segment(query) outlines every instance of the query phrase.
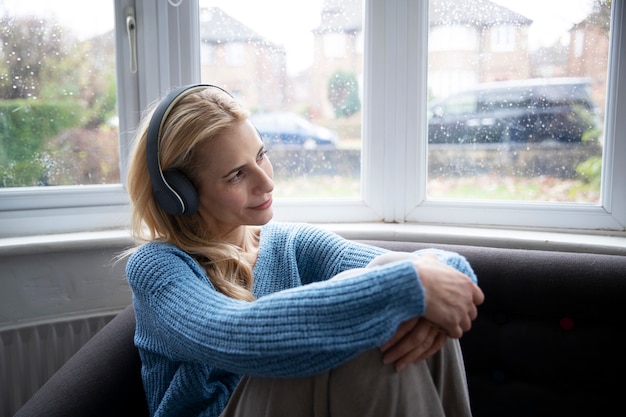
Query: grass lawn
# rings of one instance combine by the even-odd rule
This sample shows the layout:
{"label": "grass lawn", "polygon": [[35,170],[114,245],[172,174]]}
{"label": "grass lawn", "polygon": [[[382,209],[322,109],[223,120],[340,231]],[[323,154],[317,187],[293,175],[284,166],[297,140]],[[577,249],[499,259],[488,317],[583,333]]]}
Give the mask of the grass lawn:
{"label": "grass lawn", "polygon": [[[579,203],[594,204],[599,203],[600,191],[598,187],[594,187],[580,180],[568,179],[563,179],[547,176],[529,178],[513,177],[484,176],[446,178],[440,177],[430,179],[428,183],[428,198],[437,199],[508,201]],[[302,176],[291,178],[275,178],[275,190],[274,194],[276,198],[360,198],[360,183],[358,178],[337,176]]]}

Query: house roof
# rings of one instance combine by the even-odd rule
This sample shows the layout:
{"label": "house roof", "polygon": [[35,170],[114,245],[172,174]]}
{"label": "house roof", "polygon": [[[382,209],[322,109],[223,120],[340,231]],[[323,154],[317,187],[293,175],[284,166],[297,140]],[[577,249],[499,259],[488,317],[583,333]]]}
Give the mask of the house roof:
{"label": "house roof", "polygon": [[[487,0],[473,0],[469,1],[449,0],[433,0],[430,10],[430,25],[441,25],[454,23],[459,24],[468,24],[478,26],[489,26],[501,23],[511,23],[521,25],[530,25],[532,20],[513,11]],[[363,20],[363,0],[325,0],[322,9],[322,17],[320,25],[312,31],[315,33],[340,32],[358,32],[362,30]]]}
{"label": "house roof", "polygon": [[530,25],[534,21],[509,9],[487,0],[457,1],[459,0],[433,0],[430,10],[430,25],[433,26],[453,24],[467,24],[475,26],[491,26],[504,23],[509,23],[526,26]]}
{"label": "house roof", "polygon": [[200,27],[200,33],[201,41],[205,43],[217,44],[232,43],[259,43],[271,46],[276,46],[266,38],[251,29],[219,8],[215,7],[201,10]]}
{"label": "house roof", "polygon": [[345,33],[360,32],[363,26],[363,0],[325,0],[322,7],[322,18],[319,26],[312,31],[315,33],[333,33],[341,32]]}

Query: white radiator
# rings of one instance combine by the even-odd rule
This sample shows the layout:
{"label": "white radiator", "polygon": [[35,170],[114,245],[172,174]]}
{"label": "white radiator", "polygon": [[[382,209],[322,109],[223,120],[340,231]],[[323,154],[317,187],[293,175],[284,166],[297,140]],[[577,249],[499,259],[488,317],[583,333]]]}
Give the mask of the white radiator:
{"label": "white radiator", "polygon": [[22,405],[84,344],[109,321],[113,318],[114,314],[108,314],[103,316],[74,318],[67,320],[58,321],[4,330],[0,331],[1,342],[0,347],[0,417],[12,417]]}

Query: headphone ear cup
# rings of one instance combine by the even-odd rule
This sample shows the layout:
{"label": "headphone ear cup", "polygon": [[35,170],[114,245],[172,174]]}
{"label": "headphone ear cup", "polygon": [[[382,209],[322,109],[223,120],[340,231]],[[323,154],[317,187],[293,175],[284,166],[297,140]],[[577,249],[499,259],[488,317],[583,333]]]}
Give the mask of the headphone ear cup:
{"label": "headphone ear cup", "polygon": [[183,173],[178,170],[168,170],[163,173],[163,177],[168,187],[169,193],[157,193],[155,197],[159,205],[167,212],[174,215],[187,214],[193,214],[198,208],[199,200],[197,191],[195,187],[192,183]]}
{"label": "headphone ear cup", "polygon": [[198,193],[191,181],[181,172],[177,170],[162,171],[159,160],[159,148],[161,128],[170,111],[183,96],[189,91],[195,91],[210,87],[218,89],[232,97],[229,92],[217,86],[209,84],[192,84],[172,90],[167,95],[156,107],[150,119],[146,133],[146,161],[155,201],[164,211],[171,215],[192,214],[197,211],[199,204]]}

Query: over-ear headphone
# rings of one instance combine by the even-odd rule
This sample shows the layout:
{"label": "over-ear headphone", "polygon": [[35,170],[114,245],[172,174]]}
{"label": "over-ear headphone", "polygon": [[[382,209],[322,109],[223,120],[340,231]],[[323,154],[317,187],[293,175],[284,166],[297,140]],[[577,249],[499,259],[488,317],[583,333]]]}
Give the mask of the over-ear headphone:
{"label": "over-ear headphone", "polygon": [[180,171],[176,169],[169,169],[163,172],[161,168],[159,149],[161,130],[168,115],[175,105],[187,94],[210,87],[214,87],[230,95],[227,91],[217,86],[209,84],[193,84],[177,88],[168,93],[157,106],[148,125],[146,143],[146,152],[147,164],[155,200],[162,209],[171,215],[192,214],[197,210],[199,203],[198,193],[192,182]]}

